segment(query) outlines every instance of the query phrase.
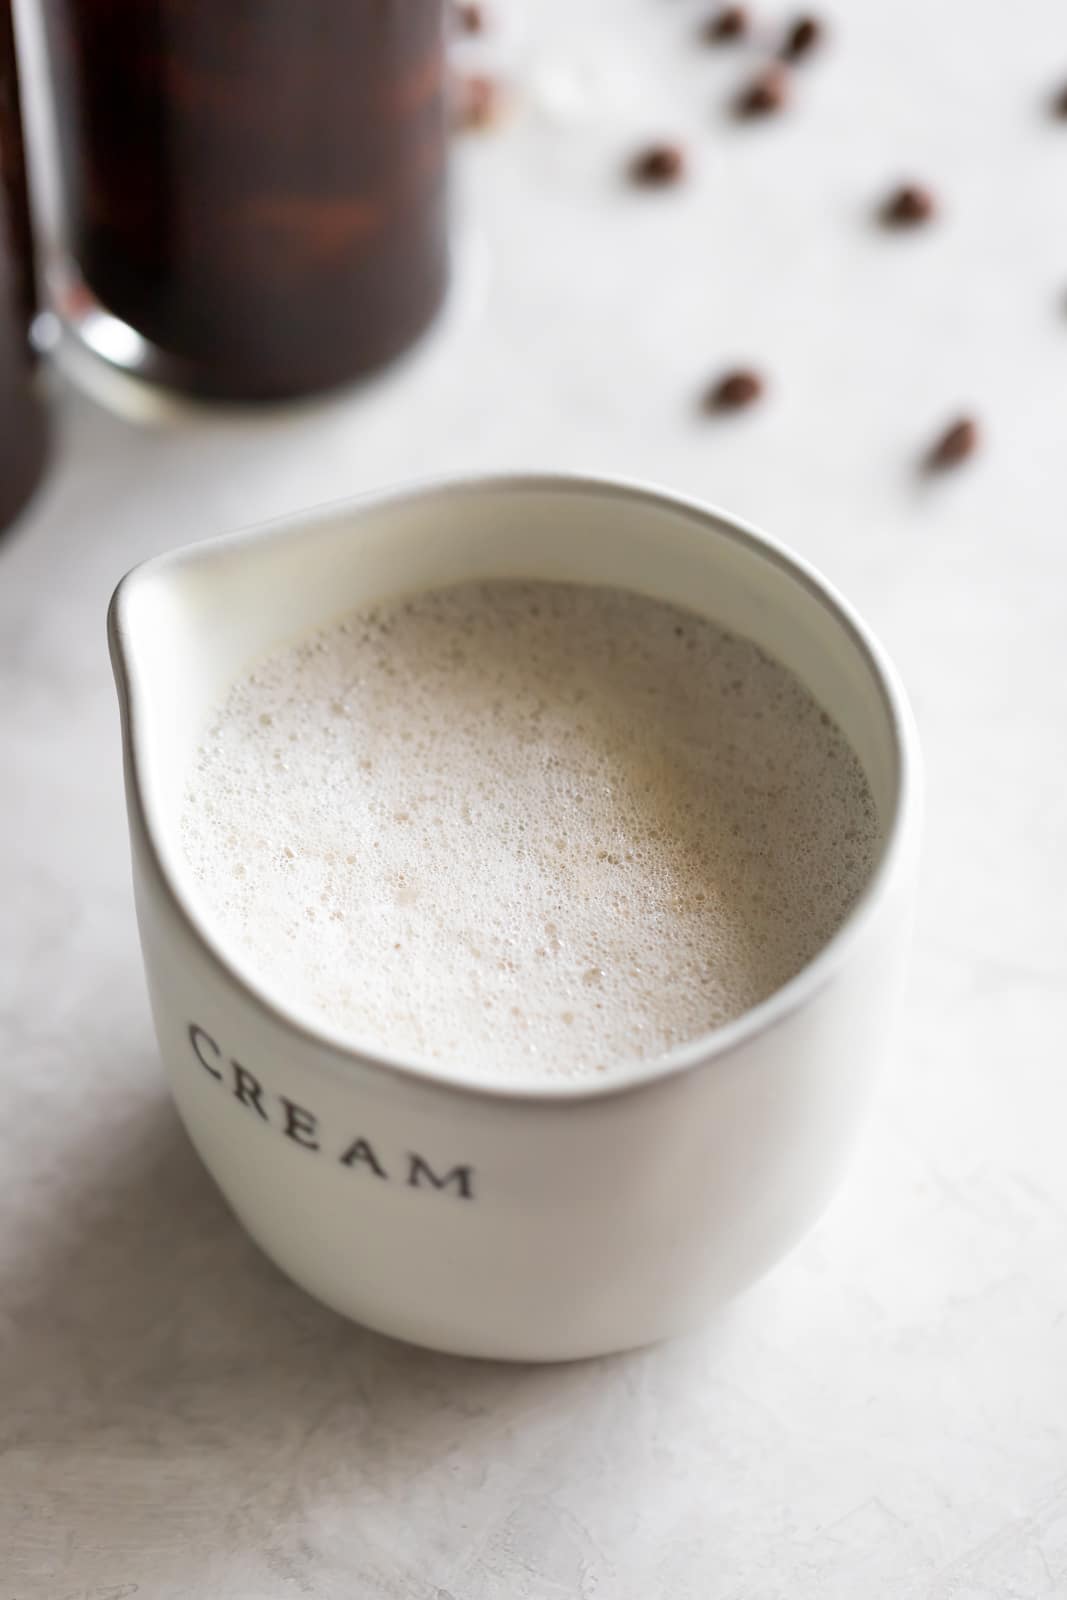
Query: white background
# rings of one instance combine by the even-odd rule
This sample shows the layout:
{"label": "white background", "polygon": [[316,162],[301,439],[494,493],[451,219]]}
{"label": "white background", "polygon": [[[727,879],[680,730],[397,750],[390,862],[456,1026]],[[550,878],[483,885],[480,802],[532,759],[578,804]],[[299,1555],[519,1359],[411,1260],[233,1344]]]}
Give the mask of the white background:
{"label": "white background", "polygon": [[[1067,1133],[1064,810],[1067,709],[1067,125],[1047,116],[1046,97],[1067,74],[1063,0],[841,2],[829,48],[797,73],[795,107],[774,124],[738,127],[723,108],[758,52],[698,46],[696,0],[511,0],[495,38],[466,52],[500,59],[517,80],[516,114],[499,133],[465,140],[460,156],[460,282],[439,332],[389,377],[340,402],[266,415],[200,412],[139,422],[58,381],[58,435],[48,484],[0,550],[0,1553],[2,1600],[274,1600],[307,1594],[326,1600],[1028,1600],[1067,1595]],[[642,477],[722,503],[791,543],[839,584],[884,636],[912,691],[927,754],[931,795],[912,991],[879,1111],[840,1202],[799,1252],[703,1333],[669,1347],[565,1369],[498,1369],[422,1354],[347,1326],[284,1283],[233,1223],[188,1146],[162,1085],[144,996],[128,880],[117,721],[102,631],[107,597],[127,566],[170,545],[427,470],[513,466],[569,467]],[[619,176],[635,144],[662,131],[690,141],[695,175],[680,191],[637,194]],[[944,216],[926,231],[888,236],[870,218],[888,184],[913,174],[937,188]],[[706,381],[737,359],[769,374],[768,403],[742,417],[712,421],[695,404]],[[955,474],[924,481],[914,464],[931,437],[962,408],[981,417],[988,447]]]}

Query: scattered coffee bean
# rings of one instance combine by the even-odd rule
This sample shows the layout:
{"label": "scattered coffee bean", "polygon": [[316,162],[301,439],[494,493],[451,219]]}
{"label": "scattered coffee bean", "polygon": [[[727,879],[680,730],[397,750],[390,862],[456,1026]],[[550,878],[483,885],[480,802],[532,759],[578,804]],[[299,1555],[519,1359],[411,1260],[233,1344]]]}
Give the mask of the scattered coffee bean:
{"label": "scattered coffee bean", "polygon": [[962,417],[953,423],[941,436],[927,454],[926,463],[929,468],[938,470],[958,465],[975,453],[979,443],[979,432],[977,422],[971,417]]}
{"label": "scattered coffee bean", "polygon": [[661,143],[649,147],[637,155],[631,164],[630,171],[634,182],[647,186],[666,186],[677,182],[684,176],[686,167],[685,154],[681,146],[669,143]]}
{"label": "scattered coffee bean", "polygon": [[936,212],[936,204],[932,191],[920,185],[908,184],[901,186],[889,195],[881,210],[882,221],[887,225],[894,227],[908,227],[920,225],[932,219]]}
{"label": "scattered coffee bean", "polygon": [[483,5],[471,2],[472,3],[457,3],[454,8],[454,12],[457,24],[461,31],[470,34],[479,34],[484,32],[486,28],[486,15]]}
{"label": "scattered coffee bean", "polygon": [[750,25],[750,19],[747,10],[741,6],[731,5],[721,9],[709,18],[703,28],[703,36],[708,42],[717,43],[738,39],[747,35]]}
{"label": "scattered coffee bean", "polygon": [[781,66],[770,66],[743,88],[735,103],[735,110],[738,116],[746,118],[775,114],[783,108],[788,98],[789,80],[787,74]]}
{"label": "scattered coffee bean", "polygon": [[784,58],[791,61],[797,61],[807,56],[822,42],[824,31],[822,24],[812,15],[803,15],[796,20],[788,31],[781,52]]}
{"label": "scattered coffee bean", "polygon": [[469,74],[460,77],[456,85],[453,116],[454,123],[461,131],[486,130],[500,120],[504,104],[503,90],[497,80],[485,74]]}
{"label": "scattered coffee bean", "polygon": [[765,386],[762,378],[755,370],[739,368],[726,373],[709,389],[705,401],[705,409],[715,411],[744,409],[759,400],[763,395]]}
{"label": "scattered coffee bean", "polygon": [[1056,91],[1051,100],[1051,111],[1054,116],[1061,119],[1067,119],[1067,83]]}

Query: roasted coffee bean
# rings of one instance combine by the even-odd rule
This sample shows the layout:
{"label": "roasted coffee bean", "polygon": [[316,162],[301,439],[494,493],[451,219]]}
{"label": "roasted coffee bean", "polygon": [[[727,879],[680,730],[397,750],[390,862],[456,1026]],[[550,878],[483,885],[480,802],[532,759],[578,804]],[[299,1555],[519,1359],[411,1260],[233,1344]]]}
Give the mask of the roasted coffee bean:
{"label": "roasted coffee bean", "polygon": [[705,408],[712,411],[735,410],[747,408],[762,397],[765,387],[763,378],[753,369],[739,368],[727,372],[713,384],[706,397]]}
{"label": "roasted coffee bean", "polygon": [[495,78],[485,74],[467,74],[459,78],[455,89],[453,119],[456,126],[462,131],[485,130],[499,121],[503,111],[504,97],[500,84]]}
{"label": "roasted coffee bean", "polygon": [[815,16],[803,15],[796,20],[787,33],[782,49],[782,55],[786,60],[797,61],[809,55],[822,41],[824,34],[824,27]]}
{"label": "roasted coffee bean", "polygon": [[928,467],[938,470],[958,465],[974,454],[979,445],[979,432],[977,422],[972,417],[961,417],[946,429],[927,454],[926,463]]}
{"label": "roasted coffee bean", "polygon": [[487,20],[485,10],[483,6],[470,0],[470,3],[455,4],[454,11],[456,23],[460,31],[470,34],[482,34],[486,29]]}
{"label": "roasted coffee bean", "polygon": [[631,176],[636,183],[647,186],[665,186],[677,182],[684,176],[686,167],[685,154],[681,146],[671,143],[661,143],[650,146],[635,157],[630,168]]}
{"label": "roasted coffee bean", "polygon": [[745,37],[749,31],[750,19],[747,10],[741,6],[731,5],[723,8],[709,18],[703,28],[703,36],[708,42],[717,43],[730,41]]}
{"label": "roasted coffee bean", "polygon": [[881,209],[882,220],[889,227],[910,227],[920,225],[932,219],[936,213],[936,203],[932,192],[926,187],[916,184],[906,184],[899,187],[888,196]]}
{"label": "roasted coffee bean", "polygon": [[775,114],[783,108],[788,98],[789,80],[787,74],[781,66],[771,66],[766,69],[743,88],[735,103],[735,109],[738,116],[745,118],[758,117]]}

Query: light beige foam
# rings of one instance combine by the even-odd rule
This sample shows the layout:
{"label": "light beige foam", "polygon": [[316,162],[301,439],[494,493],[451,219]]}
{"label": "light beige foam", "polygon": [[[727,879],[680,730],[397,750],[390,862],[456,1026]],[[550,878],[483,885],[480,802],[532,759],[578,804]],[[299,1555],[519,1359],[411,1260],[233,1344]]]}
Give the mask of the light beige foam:
{"label": "light beige foam", "polygon": [[797,972],[834,932],[869,874],[878,831],[874,803],[852,747],[793,675],[749,642],[669,605],[608,588],[499,581],[428,592],[354,615],[260,661],[235,684],[208,727],[190,778],[182,820],[184,849],[206,916],[242,954],[268,990],[364,1045],[509,1081],[582,1078],[661,1053],[741,1014]]}

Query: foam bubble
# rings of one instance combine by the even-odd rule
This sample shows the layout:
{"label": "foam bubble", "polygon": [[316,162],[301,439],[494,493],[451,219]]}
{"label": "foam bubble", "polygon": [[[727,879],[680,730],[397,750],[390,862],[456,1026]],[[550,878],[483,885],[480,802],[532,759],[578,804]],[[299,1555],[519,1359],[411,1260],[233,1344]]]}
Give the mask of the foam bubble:
{"label": "foam bubble", "polygon": [[474,1070],[489,1080],[578,1079],[659,1054],[741,1014],[797,972],[836,929],[869,874],[879,830],[866,779],[846,739],[794,676],[748,641],[669,605],[608,588],[500,581],[429,592],[353,615],[254,664],[215,711],[191,773],[182,820],[184,854],[206,917],[239,948],[266,987],[364,1045]]}

